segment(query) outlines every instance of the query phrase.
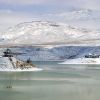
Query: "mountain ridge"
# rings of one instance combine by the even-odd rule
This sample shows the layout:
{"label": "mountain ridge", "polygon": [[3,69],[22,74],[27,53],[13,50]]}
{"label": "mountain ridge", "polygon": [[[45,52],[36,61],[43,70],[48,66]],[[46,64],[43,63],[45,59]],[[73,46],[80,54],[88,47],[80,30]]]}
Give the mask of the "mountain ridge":
{"label": "mountain ridge", "polygon": [[17,25],[13,27],[8,29],[6,32],[2,33],[1,38],[5,40],[7,43],[12,44],[51,44],[49,43],[54,44],[58,44],[63,43],[61,44],[66,44],[70,43],[71,44],[75,44],[76,41],[76,44],[80,43],[84,44],[86,40],[87,42],[88,40],[88,42],[93,40],[93,42],[98,40],[99,41],[100,32],[98,31],[94,31],[88,30],[83,28],[83,29],[75,27],[72,27],[68,25],[63,23],[59,23],[43,21],[35,21],[31,22],[23,23]]}

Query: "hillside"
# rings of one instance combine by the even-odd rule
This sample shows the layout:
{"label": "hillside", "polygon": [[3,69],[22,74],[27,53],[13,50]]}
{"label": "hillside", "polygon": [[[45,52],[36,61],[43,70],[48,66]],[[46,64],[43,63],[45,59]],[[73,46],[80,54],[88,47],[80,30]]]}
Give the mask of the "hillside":
{"label": "hillside", "polygon": [[8,30],[1,34],[1,39],[4,39],[4,43],[13,44],[31,44],[29,45],[36,44],[52,44],[50,45],[54,44],[61,45],[61,44],[72,45],[99,45],[100,41],[100,32],[98,31],[94,31],[85,29],[75,28],[77,27],[72,27],[66,24],[50,22],[33,21],[33,22],[22,23],[17,25],[13,27],[8,29]]}

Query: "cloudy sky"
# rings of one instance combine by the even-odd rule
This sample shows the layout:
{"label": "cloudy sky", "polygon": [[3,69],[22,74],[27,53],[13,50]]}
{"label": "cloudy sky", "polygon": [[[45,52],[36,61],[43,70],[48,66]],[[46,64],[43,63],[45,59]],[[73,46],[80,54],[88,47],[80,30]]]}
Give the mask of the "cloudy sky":
{"label": "cloudy sky", "polygon": [[88,9],[98,9],[99,11],[100,7],[99,6],[100,0],[0,0],[0,31],[3,31],[9,27],[17,24],[21,22],[26,22],[34,20],[38,20],[41,15],[44,15],[52,13],[67,12],[67,10],[70,10],[82,8],[83,10],[83,8]]}

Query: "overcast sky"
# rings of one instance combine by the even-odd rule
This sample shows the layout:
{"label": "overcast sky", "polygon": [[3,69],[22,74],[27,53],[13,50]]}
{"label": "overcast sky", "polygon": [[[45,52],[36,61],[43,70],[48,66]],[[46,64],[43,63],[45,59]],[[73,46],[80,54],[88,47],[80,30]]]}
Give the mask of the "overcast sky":
{"label": "overcast sky", "polygon": [[53,13],[66,12],[67,12],[67,10],[79,9],[80,8],[85,9],[83,8],[88,9],[96,9],[100,10],[100,5],[99,7],[100,1],[100,0],[0,0],[0,31],[4,30],[9,27],[19,23],[22,22],[26,22],[34,20],[38,20],[40,15]]}

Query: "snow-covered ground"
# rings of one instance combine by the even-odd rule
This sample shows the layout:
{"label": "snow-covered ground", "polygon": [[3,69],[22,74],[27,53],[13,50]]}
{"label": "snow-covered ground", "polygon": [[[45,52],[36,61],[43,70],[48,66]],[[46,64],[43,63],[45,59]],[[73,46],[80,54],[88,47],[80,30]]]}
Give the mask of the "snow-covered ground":
{"label": "snow-covered ground", "polygon": [[22,69],[10,69],[8,68],[4,69],[0,68],[0,71],[3,72],[30,72],[34,71],[35,72],[44,70],[40,68],[34,68],[26,69],[20,70]]}
{"label": "snow-covered ground", "polygon": [[100,64],[100,58],[78,58],[76,59],[69,59],[61,63],[58,64]]}
{"label": "snow-covered ground", "polygon": [[[13,71],[17,72],[28,71],[42,71],[42,69],[40,68],[35,67],[33,68],[27,68],[29,69],[23,68],[25,69],[18,68],[14,68],[10,61],[8,57],[0,57],[0,71],[8,71],[12,72],[10,71],[15,72]],[[16,59],[14,58],[12,58],[14,64],[15,66]]]}

